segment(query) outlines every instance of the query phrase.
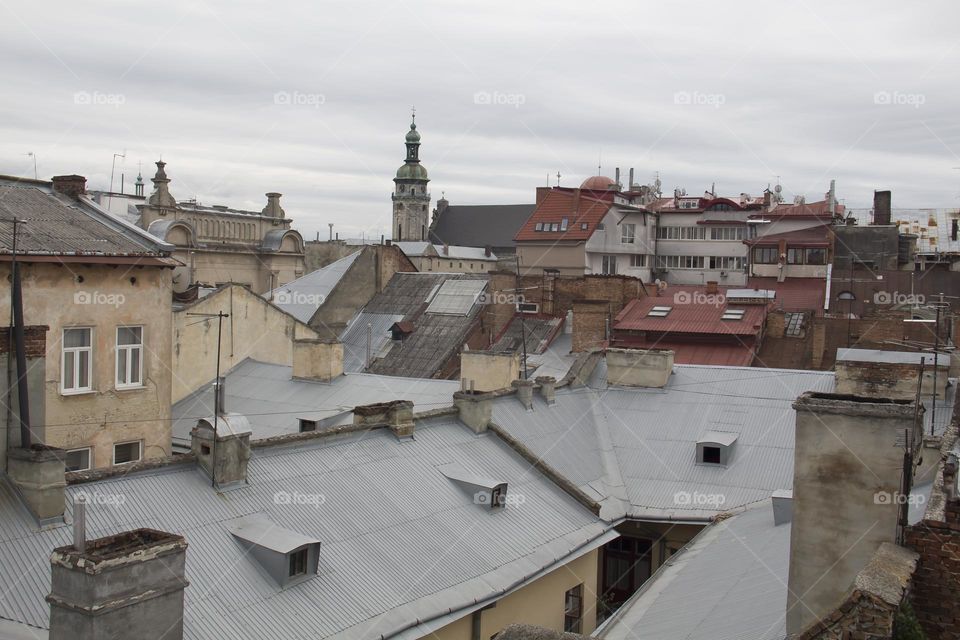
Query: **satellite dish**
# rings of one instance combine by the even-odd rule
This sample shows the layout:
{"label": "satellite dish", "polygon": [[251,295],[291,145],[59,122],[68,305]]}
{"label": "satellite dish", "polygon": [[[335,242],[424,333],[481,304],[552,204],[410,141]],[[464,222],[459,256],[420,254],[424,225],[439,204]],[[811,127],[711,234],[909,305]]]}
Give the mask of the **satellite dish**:
{"label": "satellite dish", "polygon": [[779,184],[777,184],[774,188],[774,192],[778,194],[780,194],[782,191],[782,186]]}

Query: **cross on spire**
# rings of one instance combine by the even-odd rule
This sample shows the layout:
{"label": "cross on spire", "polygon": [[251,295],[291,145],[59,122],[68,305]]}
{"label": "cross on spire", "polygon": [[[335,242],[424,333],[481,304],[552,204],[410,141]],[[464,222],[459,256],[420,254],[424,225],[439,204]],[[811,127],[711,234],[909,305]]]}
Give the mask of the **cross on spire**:
{"label": "cross on spire", "polygon": [[556,175],[557,179],[557,186],[559,187],[560,185],[561,173],[558,171]]}
{"label": "cross on spire", "polygon": [[412,121],[415,122],[415,118],[416,112],[415,106],[411,106]]}

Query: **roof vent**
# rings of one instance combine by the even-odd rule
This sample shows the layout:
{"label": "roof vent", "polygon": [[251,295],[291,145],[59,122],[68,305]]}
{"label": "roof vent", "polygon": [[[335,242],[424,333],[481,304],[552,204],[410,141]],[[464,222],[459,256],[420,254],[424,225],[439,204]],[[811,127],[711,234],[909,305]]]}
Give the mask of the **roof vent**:
{"label": "roof vent", "polygon": [[491,509],[497,509],[507,504],[507,483],[495,480],[468,472],[454,463],[438,466],[438,471],[470,494],[474,503]]}
{"label": "roof vent", "polygon": [[737,433],[717,431],[706,431],[697,441],[697,460],[698,464],[727,465],[732,455],[734,445],[738,437]]}
{"label": "roof vent", "polygon": [[775,527],[792,522],[793,500],[793,494],[792,490],[776,490],[771,497]]}
{"label": "roof vent", "polygon": [[[276,583],[283,587],[292,586],[308,579],[317,573],[321,542],[280,526],[272,522],[263,514],[252,514],[225,524],[235,538],[244,546],[246,551]],[[288,495],[291,503],[301,496],[278,493],[278,496]]]}

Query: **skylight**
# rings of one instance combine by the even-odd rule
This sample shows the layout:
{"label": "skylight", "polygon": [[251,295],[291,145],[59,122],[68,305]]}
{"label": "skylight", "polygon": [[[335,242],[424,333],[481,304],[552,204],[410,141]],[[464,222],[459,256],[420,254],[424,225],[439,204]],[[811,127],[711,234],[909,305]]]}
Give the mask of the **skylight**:
{"label": "skylight", "polygon": [[486,280],[478,279],[463,279],[461,280],[448,280],[443,283],[428,306],[425,312],[430,313],[467,316],[486,286]]}
{"label": "skylight", "polygon": [[665,317],[669,314],[673,307],[667,306],[655,306],[651,308],[647,315],[649,317]]}
{"label": "skylight", "polygon": [[724,312],[721,319],[724,320],[735,321],[743,319],[745,313],[745,309],[731,309],[727,308]]}

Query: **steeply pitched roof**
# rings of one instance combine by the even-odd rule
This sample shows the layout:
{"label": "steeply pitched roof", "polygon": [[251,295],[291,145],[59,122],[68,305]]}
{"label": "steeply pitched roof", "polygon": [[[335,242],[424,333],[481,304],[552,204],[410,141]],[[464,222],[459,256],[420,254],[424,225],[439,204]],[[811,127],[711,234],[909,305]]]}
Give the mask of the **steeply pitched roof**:
{"label": "steeply pitched roof", "polygon": [[[437,374],[446,362],[458,352],[478,322],[477,317],[483,305],[479,297],[488,281],[486,275],[432,273],[398,273],[393,276],[385,289],[371,299],[361,312],[400,316],[414,325],[415,331],[398,343],[387,343],[389,350],[373,362],[369,372],[385,375],[430,378]],[[477,285],[458,295],[456,291],[446,292],[445,283],[454,283],[467,280]]]}
{"label": "steeply pitched roof", "polygon": [[[581,192],[576,198],[576,190],[556,188],[546,193],[534,212],[517,233],[515,239],[519,241],[584,241],[590,238],[597,226],[614,204],[609,200],[592,197],[590,192]],[[537,224],[546,225],[558,225],[558,230],[536,231]],[[567,222],[566,228],[559,231],[565,218]]]}
{"label": "steeply pitched roof", "polygon": [[672,638],[688,640],[781,640],[786,637],[786,611],[791,527],[789,523],[775,525],[771,503],[768,499],[730,518],[712,525],[704,530],[684,549],[667,560],[665,565],[594,635],[603,640],[625,640],[637,638]]}
{"label": "steeply pitched roof", "polygon": [[[184,637],[199,640],[229,638],[419,638],[494,601],[507,592],[565,564],[618,535],[494,435],[478,435],[452,418],[417,424],[415,438],[400,442],[389,430],[379,429],[336,438],[320,438],[300,445],[255,448],[247,470],[249,483],[224,493],[211,490],[209,479],[192,464],[175,465],[158,471],[143,471],[68,487],[68,518],[72,518],[73,496],[79,493],[105,496],[105,502],[86,508],[87,537],[94,538],[144,526],[182,535],[187,540]],[[50,550],[71,543],[71,527],[64,525],[39,531],[7,482],[0,483],[0,568],[17,579],[17,588],[0,593],[0,618],[44,628],[49,626]],[[233,522],[257,514],[305,538],[321,540],[318,575],[281,589],[233,537]],[[508,495],[523,496],[523,503],[491,511],[436,468],[450,463],[477,475],[493,475],[508,484]],[[277,494],[309,496],[310,500],[277,500]]]}
{"label": "steeply pitched roof", "polygon": [[[608,387],[606,383],[606,362],[602,360],[586,388],[558,388],[554,406],[537,399],[531,412],[512,396],[496,400],[492,420],[602,505],[601,516],[611,519],[622,517],[704,522],[718,513],[768,498],[772,491],[792,487],[795,414],[791,404],[803,391],[833,391],[834,373],[824,372],[690,365],[676,365],[664,389]],[[696,464],[696,440],[704,433],[713,429],[739,433],[733,456],[728,466]],[[696,491],[725,496],[722,504],[685,503],[676,496]]]}
{"label": "steeply pitched roof", "polygon": [[440,244],[479,247],[515,247],[514,236],[530,216],[535,208],[535,204],[516,204],[514,205],[449,205],[438,218],[429,233],[431,241]]}
{"label": "steeply pitched roof", "polygon": [[[26,224],[18,227],[17,254],[25,253],[33,256],[88,257],[161,258],[168,256],[173,247],[156,239],[145,232],[103,211],[90,199],[82,194],[77,200],[54,192],[51,183],[40,181],[19,181],[14,178],[0,177],[0,254],[11,253],[13,244],[13,225],[6,222],[15,219],[24,220]],[[171,266],[178,263],[170,261]]]}
{"label": "steeply pitched roof", "polygon": [[[451,405],[453,393],[460,387],[456,381],[432,380],[359,374],[340,376],[327,383],[315,382],[292,378],[292,367],[263,363],[247,359],[226,375],[226,407],[229,412],[247,416],[255,439],[299,432],[299,419],[318,421],[321,427],[352,421],[350,413],[355,406],[401,399],[413,401],[416,410],[423,411]],[[208,384],[173,405],[172,410],[174,445],[189,447],[190,431],[201,417],[209,417],[214,413],[212,384]]]}
{"label": "steeply pitched roof", "polygon": [[275,305],[304,323],[308,323],[360,254],[359,250],[273,290],[262,295]]}

